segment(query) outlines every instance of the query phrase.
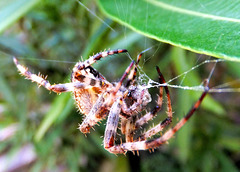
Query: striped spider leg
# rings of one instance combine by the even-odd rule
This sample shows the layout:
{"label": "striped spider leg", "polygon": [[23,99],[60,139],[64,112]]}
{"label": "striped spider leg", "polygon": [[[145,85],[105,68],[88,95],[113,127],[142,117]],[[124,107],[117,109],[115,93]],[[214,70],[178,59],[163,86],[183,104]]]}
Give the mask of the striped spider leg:
{"label": "striped spider leg", "polygon": [[[168,125],[172,122],[173,113],[172,112],[171,100],[169,90],[167,86],[164,86],[164,89],[166,93],[167,97],[167,118],[160,123],[154,127],[141,134],[138,138],[138,140],[144,140],[153,136],[160,132]],[[159,94],[157,104],[153,110],[147,113],[142,117],[136,121],[135,125],[135,129],[137,129],[139,128],[149,121],[153,119],[156,114],[161,110],[163,98],[163,86],[160,86],[159,90]],[[156,67],[158,74],[160,84],[166,84],[164,77],[160,71],[159,67],[157,65]]]}
{"label": "striped spider leg", "polygon": [[[200,97],[197,101],[189,111],[186,116],[179,121],[175,126],[167,131],[161,136],[159,138],[148,140],[144,140],[147,138],[145,138],[141,140],[141,137],[139,140],[137,139],[132,142],[123,143],[119,145],[112,146],[109,150],[110,152],[117,153],[125,153],[128,151],[133,151],[145,150],[154,149],[162,145],[163,144],[167,143],[168,140],[172,138],[175,133],[183,127],[188,120],[192,117],[194,113],[199,107],[203,100],[207,94],[209,90],[208,84],[208,80],[205,80],[204,87],[204,91]],[[167,119],[163,121],[160,125],[162,125],[168,118]],[[161,129],[158,130],[161,131]]]}
{"label": "striped spider leg", "polygon": [[[161,109],[163,97],[163,87],[161,86],[159,90],[160,96],[159,94],[158,99],[157,103],[158,103],[151,112],[147,113],[139,119],[137,120],[136,121],[137,117],[138,111],[131,111],[133,112],[128,111],[124,113],[122,112],[121,114],[121,109],[125,109],[123,107],[124,105],[123,100],[126,100],[126,97],[122,98],[120,98],[116,101],[115,102],[110,111],[105,132],[105,138],[106,138],[110,139],[110,137],[108,137],[109,133],[109,132],[116,133],[117,128],[118,124],[119,116],[121,117],[121,130],[122,134],[125,134],[125,139],[126,143],[136,142],[134,140],[134,134],[135,130],[139,129],[142,125],[153,119],[153,118]],[[154,135],[163,130],[163,128],[172,122],[172,110],[170,97],[168,87],[164,87],[167,95],[168,103],[168,109],[167,107],[168,116],[165,120],[158,125],[139,136],[137,140],[144,140]],[[111,141],[107,140],[112,144],[105,145],[105,141],[104,140],[105,149],[107,149],[111,152],[116,154],[121,153],[128,151],[123,149],[118,145],[114,145],[114,138],[112,138],[111,137]],[[160,71],[160,70],[157,66],[157,71],[159,75],[159,82],[162,84],[166,83],[164,78]],[[146,90],[141,90],[138,98],[141,100],[147,97]],[[133,74],[129,79],[128,81],[132,79],[134,80]],[[136,71],[136,68],[132,70]],[[131,91],[129,87],[128,92],[129,90]],[[146,106],[146,101],[145,104]]]}
{"label": "striped spider leg", "polygon": [[[84,120],[80,126],[79,124],[79,128],[81,132],[86,133],[90,132],[90,128],[94,125],[96,124],[108,114],[112,112],[108,110],[112,107],[110,106],[114,106],[114,103],[119,95],[121,95],[121,90],[119,93],[119,90],[121,86],[123,81],[129,72],[132,67],[134,63],[134,61],[132,61],[124,73],[121,79],[118,83],[113,83],[115,84],[109,86],[106,90],[103,90],[106,92],[99,92],[100,95],[95,103],[92,107],[90,111]],[[110,132],[109,137],[115,137],[115,133],[111,133]],[[95,94],[93,95],[96,95],[96,91]]]}
{"label": "striped spider leg", "polygon": [[[139,119],[137,119],[137,113],[134,114],[130,112],[132,110],[128,108],[128,111],[124,113],[120,114],[122,116],[121,121],[121,130],[122,134],[125,134],[125,138],[126,142],[133,142],[134,136],[134,132],[146,123],[151,120],[152,120],[155,115],[161,110],[163,99],[163,88],[161,85],[159,89],[159,94],[157,102],[157,104],[153,109],[153,110],[147,113],[142,117]],[[138,139],[141,140],[152,136],[159,132],[166,126],[172,122],[172,112],[171,101],[169,92],[168,87],[164,87],[165,91],[167,95],[167,108],[168,118],[167,118],[160,124],[156,126],[148,131],[143,133]],[[140,60],[143,53],[142,51],[138,56],[136,62],[135,67],[131,72],[126,83],[129,84],[135,80],[137,71],[137,66]],[[166,83],[164,78],[158,67],[157,66],[157,71],[159,75],[159,80],[160,84],[164,84]],[[137,105],[135,102],[136,106],[141,106],[141,100],[142,100],[144,96],[142,93],[141,97],[139,97],[140,101]],[[131,114],[131,117],[125,115],[127,114]]]}
{"label": "striped spider leg", "polygon": [[105,117],[108,111],[108,109],[104,103],[106,97],[108,93],[105,92],[107,88],[111,88],[114,86],[106,80],[99,72],[94,69],[91,65],[92,64],[104,57],[106,57],[109,55],[121,53],[127,53],[127,50],[123,49],[119,49],[117,50],[113,50],[101,52],[96,54],[92,56],[87,60],[83,62],[78,62],[74,67],[72,71],[71,79],[71,83],[57,84],[51,85],[49,81],[46,80],[41,74],[37,75],[30,72],[25,66],[21,65],[15,57],[13,59],[14,62],[21,74],[33,82],[35,82],[40,85],[51,91],[58,93],[67,92],[74,92],[74,97],[76,102],[79,109],[82,114],[87,115],[83,122],[79,127],[80,131],[84,133],[88,133],[91,127],[95,125]]}
{"label": "striped spider leg", "polygon": [[82,80],[82,82],[77,81],[77,82],[70,83],[58,84],[51,85],[49,81],[40,74],[37,75],[30,72],[26,67],[22,65],[18,62],[17,58],[14,57],[13,59],[16,66],[21,74],[33,82],[35,82],[41,86],[45,87],[47,90],[52,91],[57,93],[68,92],[75,91],[73,90],[86,88],[93,87],[103,87],[105,83],[102,81],[98,79],[94,79],[89,77],[84,77]]}

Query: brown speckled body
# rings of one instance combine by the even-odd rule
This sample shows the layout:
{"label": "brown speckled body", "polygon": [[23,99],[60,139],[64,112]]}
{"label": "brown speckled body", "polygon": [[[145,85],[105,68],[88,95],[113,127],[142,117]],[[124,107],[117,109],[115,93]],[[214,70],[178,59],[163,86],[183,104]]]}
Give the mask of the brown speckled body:
{"label": "brown speckled body", "polygon": [[[79,109],[82,114],[87,115],[90,111],[92,108],[92,107],[96,102],[98,98],[102,91],[102,88],[96,87],[88,87],[90,88],[76,89],[74,91],[74,97],[76,102]],[[104,79],[104,77],[99,73],[91,67],[86,68],[88,69],[82,70],[78,70],[76,65],[73,69],[71,78],[71,82],[75,82],[78,81],[84,83],[84,81],[85,77],[87,77],[97,79]],[[83,75],[84,77],[82,77]]]}

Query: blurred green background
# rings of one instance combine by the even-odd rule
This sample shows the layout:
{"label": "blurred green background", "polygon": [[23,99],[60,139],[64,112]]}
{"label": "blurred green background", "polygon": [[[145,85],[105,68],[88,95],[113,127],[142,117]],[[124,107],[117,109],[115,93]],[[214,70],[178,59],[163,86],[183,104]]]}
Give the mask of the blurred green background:
{"label": "blurred green background", "polygon": [[[105,121],[86,136],[77,130],[78,124],[83,120],[77,109],[70,93],[64,93],[60,95],[49,93],[46,89],[41,88],[20,76],[12,61],[12,56],[17,56],[20,62],[28,67],[32,72],[47,75],[50,83],[60,83],[69,82],[72,66],[82,58],[86,59],[91,55],[105,49],[114,49],[121,48],[128,49],[133,59],[142,51],[150,47],[155,46],[145,54],[140,64],[144,72],[153,80],[157,81],[157,73],[154,68],[157,64],[167,80],[174,78],[210,57],[197,54],[150,39],[136,33],[108,19],[98,10],[97,5],[94,1],[82,1],[91,11],[95,13],[114,29],[114,32],[102,22],[75,1],[44,0],[40,2],[19,19],[0,34],[0,165],[0,171],[116,171],[218,171],[238,171],[240,167],[240,105],[240,93],[236,92],[230,93],[211,93],[196,114],[167,144],[162,146],[153,153],[146,151],[141,151],[139,157],[130,153],[116,156],[104,150],[102,143],[105,126]],[[184,116],[199,97],[202,92],[170,88],[174,115],[173,125]],[[103,59],[94,66],[110,81],[117,81],[131,61],[125,54]],[[222,62],[217,65],[210,82],[210,87],[230,82],[234,82],[231,87],[240,88],[239,78],[240,74],[238,62]],[[208,63],[175,80],[172,84],[191,86],[200,85],[203,80],[207,78],[214,64]],[[164,107],[159,118],[154,119],[155,124],[164,119],[166,109]],[[156,98],[157,89],[152,88],[149,92]],[[155,104],[154,100],[149,108]]]}

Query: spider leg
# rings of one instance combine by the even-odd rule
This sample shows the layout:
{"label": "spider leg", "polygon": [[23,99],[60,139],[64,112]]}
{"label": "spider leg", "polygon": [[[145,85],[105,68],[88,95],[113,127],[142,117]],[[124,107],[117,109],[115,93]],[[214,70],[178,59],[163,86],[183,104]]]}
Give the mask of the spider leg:
{"label": "spider leg", "polygon": [[141,52],[137,57],[137,61],[135,62],[134,67],[131,71],[129,75],[125,86],[127,87],[132,83],[135,81],[137,73],[137,68],[143,53],[145,52]]}
{"label": "spider leg", "polygon": [[120,80],[117,84],[114,91],[116,94],[117,92],[120,88],[124,80],[128,74],[134,63],[134,61],[132,61],[125,71]]}
{"label": "spider leg", "polygon": [[83,62],[80,62],[76,64],[76,69],[79,70],[85,69],[87,67],[91,65],[102,58],[106,57],[110,55],[122,53],[126,53],[129,52],[125,49],[119,49],[117,50],[113,50],[101,52],[96,54],[92,56],[87,60]]}
{"label": "spider leg", "polygon": [[[121,98],[115,99],[116,95],[122,84],[124,80],[128,74],[134,63],[134,61],[132,61],[125,71],[120,80],[115,87],[114,90],[111,95],[109,102],[110,105],[113,101],[113,103],[111,108],[109,114],[106,127],[104,139],[104,146],[109,152],[116,153],[124,153],[124,151],[120,149],[118,150],[112,149],[112,148],[114,145],[114,140],[116,135],[117,125],[118,127],[119,115],[120,115],[123,102],[122,101],[124,95],[121,95]],[[114,101],[115,100],[117,101]]]}
{"label": "spider leg", "polygon": [[130,116],[123,113],[120,114],[121,120],[121,133],[125,135],[125,141],[128,142],[132,142],[133,140],[134,133],[135,129],[135,124],[137,116],[135,115]]}
{"label": "spider leg", "polygon": [[[108,112],[107,108],[113,104],[114,106],[114,101],[116,94],[120,88],[124,80],[132,67],[134,63],[134,61],[132,61],[130,65],[129,65],[114,89],[108,100],[108,101],[105,102],[103,94],[100,96],[95,104],[92,108],[88,115],[86,117],[83,122],[79,127],[80,131],[84,133],[88,133],[89,132],[91,127],[98,123],[107,113]],[[109,93],[108,95],[105,95],[105,97],[109,97]],[[118,115],[119,117],[119,113],[120,113],[119,111]]]}
{"label": "spider leg", "polygon": [[165,143],[170,139],[171,139],[176,132],[184,126],[184,125],[190,118],[199,107],[202,102],[204,98],[207,94],[209,89],[206,85],[205,87],[205,91],[202,94],[200,98],[198,100],[190,110],[185,117],[178,122],[172,129],[170,129],[164,134],[160,137],[156,139],[144,141],[140,141],[124,143],[119,145],[116,145],[111,148],[112,151],[116,151],[115,150],[121,153],[125,151],[129,151],[142,150],[152,149],[156,148]]}
{"label": "spider leg", "polygon": [[134,140],[133,136],[134,138],[135,125],[136,119],[136,115],[134,115],[126,121],[126,125],[125,132],[126,130],[125,134],[125,138],[126,142],[132,142],[134,141],[133,138]]}
{"label": "spider leg", "polygon": [[98,98],[96,102],[90,111],[89,114],[88,113],[80,126],[79,124],[79,130],[83,133],[89,133],[91,128],[103,119],[107,115],[108,111],[104,98],[104,94],[101,94]]}
{"label": "spider leg", "polygon": [[100,80],[98,80],[86,77],[82,78],[82,81],[84,82],[75,82],[71,83],[57,84],[51,85],[48,80],[41,75],[42,74],[37,75],[30,72],[25,66],[21,65],[15,57],[14,56],[13,60],[16,66],[22,75],[33,82],[35,82],[49,90],[57,93],[68,92],[74,91],[76,89],[80,89],[92,87],[101,87],[106,83]]}
{"label": "spider leg", "polygon": [[120,114],[121,118],[121,133],[125,135],[126,133],[126,127],[127,121],[128,119],[124,117],[121,117],[124,115]]}
{"label": "spider leg", "polygon": [[[122,108],[124,112],[125,113],[120,114],[121,120],[121,131],[125,136],[125,141],[128,142],[133,142],[134,138],[134,135],[136,128],[135,124],[137,119],[138,112],[138,108],[141,107],[140,109],[142,109],[145,107],[142,107],[142,99],[144,99],[144,90],[142,90],[140,98],[140,100],[129,107],[128,108],[127,104],[123,103]],[[125,93],[123,98],[126,99],[125,95],[126,96],[127,96]],[[126,115],[123,115],[124,114]]]}
{"label": "spider leg", "polygon": [[[121,125],[121,132],[122,134],[126,134],[126,128],[127,122],[131,116],[131,115],[123,113],[123,112],[120,113]],[[122,108],[123,106],[125,104],[122,104]]]}
{"label": "spider leg", "polygon": [[165,127],[171,123],[171,120],[168,118],[167,118],[164,120],[159,124],[155,126],[143,133],[139,136],[138,140],[144,140],[153,136],[162,131]]}
{"label": "spider leg", "polygon": [[104,148],[110,152],[113,153],[124,153],[124,151],[120,149],[121,150],[120,152],[117,150],[113,150],[112,148],[114,145],[114,141],[116,136],[117,126],[118,128],[119,115],[121,111],[122,102],[122,98],[118,99],[114,102],[110,110],[109,115],[107,121],[106,128],[104,136]]}
{"label": "spider leg", "polygon": [[[167,86],[164,87],[164,88],[167,95],[167,110],[168,116],[166,119],[156,126],[143,133],[139,138],[141,140],[143,140],[152,136],[161,131],[168,125],[172,122],[172,112],[171,101],[169,91]],[[163,98],[163,87],[161,86],[159,90],[159,94],[157,106],[155,106],[153,110],[145,115],[143,117],[136,121],[136,129],[138,128],[149,121],[161,110]],[[156,67],[159,76],[159,80],[160,84],[165,84],[166,82],[161,72],[160,71],[159,67]]]}
{"label": "spider leg", "polygon": [[[136,121],[136,115],[132,114],[132,116],[127,118],[125,121],[123,116],[121,123],[122,124],[121,127],[122,133],[125,134],[126,142],[133,142],[133,138],[135,130],[137,129],[145,123],[153,118],[160,110],[162,106],[163,96],[163,87],[160,87],[159,92],[159,94],[157,104],[153,110],[145,115],[143,117]],[[143,140],[146,138],[150,137],[153,135],[154,135],[160,131],[167,125],[171,122],[172,114],[171,102],[168,88],[165,89],[165,90],[168,96],[168,107],[170,107],[168,112],[170,117],[169,117],[160,124],[149,130],[141,135],[138,139]],[[166,83],[164,78],[159,69],[158,68],[159,77],[159,81],[161,84]],[[138,59],[140,60],[140,56]],[[142,54],[138,55],[141,56],[141,55]]]}

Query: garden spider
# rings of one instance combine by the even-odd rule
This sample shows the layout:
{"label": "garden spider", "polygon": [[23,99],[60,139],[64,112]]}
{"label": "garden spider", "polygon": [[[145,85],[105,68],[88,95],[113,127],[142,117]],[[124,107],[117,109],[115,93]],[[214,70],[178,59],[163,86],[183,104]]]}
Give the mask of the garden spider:
{"label": "garden spider", "polygon": [[[153,139],[148,139],[150,138],[163,130],[168,125],[172,122],[172,110],[170,97],[168,87],[159,86],[159,94],[156,106],[149,112],[147,112],[143,115],[138,115],[142,112],[146,111],[147,104],[151,102],[151,97],[146,87],[135,82],[138,64],[143,53],[138,54],[136,62],[132,61],[123,74],[119,82],[110,83],[97,71],[91,65],[102,58],[113,54],[128,53],[128,51],[124,49],[105,51],[92,56],[87,60],[83,62],[79,62],[73,67],[70,83],[58,84],[51,85],[42,75],[31,74],[27,68],[20,64],[16,58],[13,59],[20,73],[28,79],[39,84],[49,90],[57,93],[68,92],[73,92],[75,100],[80,111],[85,117],[79,128],[82,133],[89,133],[91,128],[107,116],[107,122],[104,137],[104,148],[110,152],[116,154],[124,154],[128,151],[149,150],[156,148],[165,143],[182,127],[193,114],[199,106],[209,90],[206,82],[205,86],[205,90],[199,99],[184,118],[177,123],[176,126],[165,132],[161,137]],[[167,118],[157,125],[156,126],[137,136],[138,131],[143,125],[152,120],[155,115],[160,111],[162,105],[163,93],[164,88],[167,95]],[[120,117],[121,121],[121,132],[125,137],[125,141],[117,144],[115,143],[117,130]],[[158,67],[156,67],[158,74],[160,84],[165,84],[165,80]]]}

